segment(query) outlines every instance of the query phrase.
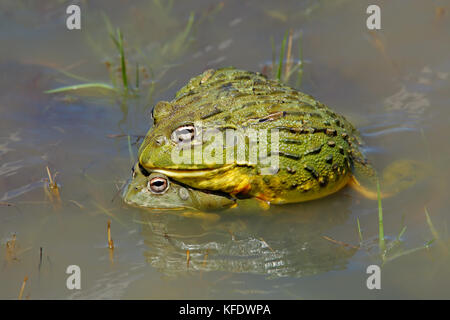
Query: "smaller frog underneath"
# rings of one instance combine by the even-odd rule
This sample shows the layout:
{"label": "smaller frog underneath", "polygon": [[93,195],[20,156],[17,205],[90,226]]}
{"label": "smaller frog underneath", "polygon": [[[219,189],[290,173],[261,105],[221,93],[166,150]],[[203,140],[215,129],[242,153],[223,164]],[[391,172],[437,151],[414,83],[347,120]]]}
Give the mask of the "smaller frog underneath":
{"label": "smaller frog underneath", "polygon": [[213,211],[226,209],[235,206],[235,200],[228,196],[220,194],[203,191],[184,186],[171,180],[163,174],[153,172],[149,172],[137,163],[132,167],[132,178],[128,181],[124,187],[122,195],[124,202],[130,205],[157,210],[174,210],[189,209],[205,211]]}

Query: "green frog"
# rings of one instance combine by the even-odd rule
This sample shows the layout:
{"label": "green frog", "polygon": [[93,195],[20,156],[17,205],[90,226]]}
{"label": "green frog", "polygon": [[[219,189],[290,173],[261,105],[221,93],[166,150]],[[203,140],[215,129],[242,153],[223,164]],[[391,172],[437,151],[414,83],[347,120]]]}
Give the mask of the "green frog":
{"label": "green frog", "polygon": [[123,201],[129,205],[156,210],[197,210],[206,212],[226,209],[235,206],[235,200],[226,195],[203,191],[184,186],[171,180],[166,176],[162,174],[154,172],[149,172],[137,163],[132,169],[132,177],[124,187],[122,194]]}
{"label": "green frog", "polygon": [[[228,194],[236,198],[256,198],[268,204],[279,204],[309,201],[333,194],[347,185],[352,186],[369,198],[377,199],[377,173],[362,151],[363,142],[356,128],[343,116],[306,94],[300,92],[278,81],[268,79],[261,74],[232,68],[224,68],[216,70],[208,70],[192,79],[177,92],[174,100],[157,102],[152,112],[154,123],[139,149],[138,161],[145,170],[164,175],[182,184],[198,190],[208,190]],[[398,173],[399,165],[394,166],[395,172],[386,174],[391,177],[408,177],[402,186],[410,186],[410,176],[420,172],[415,161],[405,161]],[[264,140],[267,147],[266,160],[278,157],[277,166],[263,167],[264,156],[255,161],[249,161],[253,154],[249,144],[261,145]],[[206,139],[208,131],[218,132],[220,137],[217,141],[228,141],[228,133],[234,133],[231,143],[213,144],[216,139]],[[248,137],[253,132],[265,132],[266,136],[255,142]],[[246,147],[241,157],[227,158],[240,146]],[[174,158],[182,150],[187,150],[188,161],[180,161]],[[277,145],[268,143],[276,133]],[[395,188],[390,189],[381,195],[390,196]],[[214,155],[213,159],[204,159],[206,154]],[[200,157],[196,159],[196,151],[200,151]]]}

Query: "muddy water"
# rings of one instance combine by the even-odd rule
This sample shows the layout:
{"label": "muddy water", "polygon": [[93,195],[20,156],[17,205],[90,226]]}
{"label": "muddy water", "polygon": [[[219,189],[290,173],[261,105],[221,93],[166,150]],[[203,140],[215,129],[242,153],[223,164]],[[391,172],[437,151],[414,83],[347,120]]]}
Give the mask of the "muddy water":
{"label": "muddy water", "polygon": [[[173,8],[150,1],[110,1],[82,2],[82,30],[69,32],[65,26],[65,1],[41,1],[39,5],[26,1],[3,1],[1,6],[0,95],[0,298],[17,299],[24,277],[28,277],[22,297],[31,299],[50,298],[136,298],[140,299],[227,298],[450,298],[450,284],[447,223],[450,204],[448,193],[450,147],[448,138],[450,91],[450,8],[445,1],[379,1],[382,11],[382,30],[371,34],[365,26],[367,1],[323,1],[224,1],[214,5],[201,1],[175,1]],[[369,157],[380,171],[395,160],[410,159],[421,161],[431,170],[426,179],[394,197],[383,201],[384,231],[388,248],[395,245],[383,261],[378,252],[378,205],[347,188],[323,200],[276,208],[267,212],[241,212],[237,209],[229,214],[199,219],[161,212],[147,212],[125,206],[116,195],[118,189],[128,177],[139,143],[136,136],[145,134],[151,124],[148,113],[155,101],[171,98],[184,82],[205,69],[231,65],[255,71],[262,71],[272,61],[271,36],[278,53],[284,32],[292,27],[294,37],[293,53],[297,60],[300,34],[303,51],[304,72],[300,88],[350,118],[363,134]],[[98,90],[44,95],[45,90],[92,81],[112,83],[108,72],[118,66],[118,55],[109,35],[106,20],[123,31],[131,87],[135,85],[136,62],[141,67],[139,96],[124,96]],[[366,268],[373,264],[381,266],[381,290],[368,290]],[[81,290],[68,290],[66,269],[71,264],[81,268]],[[60,192],[60,203],[46,193],[47,166],[55,173]],[[107,246],[107,223],[109,219],[115,248],[112,253]],[[195,14],[192,28],[186,28],[191,10]],[[361,226],[362,242],[357,231],[357,218]],[[425,206],[434,228],[427,222]],[[299,85],[294,75],[289,84]]]}

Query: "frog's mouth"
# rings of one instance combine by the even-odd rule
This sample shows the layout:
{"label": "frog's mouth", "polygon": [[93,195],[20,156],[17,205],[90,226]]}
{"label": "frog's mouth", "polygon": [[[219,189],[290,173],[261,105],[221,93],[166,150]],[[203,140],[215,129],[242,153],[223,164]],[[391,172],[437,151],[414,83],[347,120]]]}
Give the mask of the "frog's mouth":
{"label": "frog's mouth", "polygon": [[155,206],[138,204],[138,203],[131,200],[124,200],[124,201],[127,205],[148,211],[172,211],[191,210],[197,210],[193,207],[189,206],[180,206],[174,207],[166,206],[168,207],[162,206]]}
{"label": "frog's mouth", "polygon": [[204,178],[210,176],[211,177],[224,171],[226,171],[233,167],[233,163],[219,168],[201,169],[193,169],[189,170],[183,169],[171,169],[163,168],[165,169],[157,168],[152,169],[153,172],[157,172],[165,175],[175,179],[188,178]]}

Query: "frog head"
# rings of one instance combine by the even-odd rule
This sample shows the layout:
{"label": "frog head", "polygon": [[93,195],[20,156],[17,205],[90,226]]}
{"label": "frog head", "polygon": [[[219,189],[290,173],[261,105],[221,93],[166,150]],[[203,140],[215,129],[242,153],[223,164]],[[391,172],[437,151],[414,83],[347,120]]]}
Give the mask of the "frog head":
{"label": "frog head", "polygon": [[256,132],[251,125],[258,123],[269,126],[264,120],[257,117],[267,113],[254,99],[264,99],[252,91],[255,84],[263,89],[267,87],[267,79],[257,74],[232,68],[209,70],[191,79],[186,86],[180,89],[170,102],[162,101],[156,104],[152,112],[154,124],[147,134],[139,150],[139,163],[147,170],[164,174],[174,180],[198,189],[222,191],[231,194],[248,195],[254,176],[260,174],[258,164],[250,160],[250,147],[258,144],[251,142]]}
{"label": "frog head", "polygon": [[187,187],[173,181],[163,174],[153,172],[149,172],[137,163],[132,169],[132,176],[124,188],[122,195],[124,202],[130,205],[152,209],[177,210],[175,209],[192,209],[210,211],[225,209],[235,205],[235,200],[223,195],[213,193],[205,192]]}
{"label": "frog head", "polygon": [[[152,112],[154,124],[148,133],[139,150],[139,161],[144,168],[166,174],[174,178],[184,176],[202,176],[211,170],[221,168],[227,165],[225,161],[225,152],[215,154],[214,150],[223,149],[225,132],[220,125],[221,121],[203,121],[204,114],[214,111],[214,107],[205,107],[200,110],[189,105],[181,106],[176,104],[176,100],[170,102],[162,101],[157,103]],[[174,176],[173,172],[178,172]]]}

